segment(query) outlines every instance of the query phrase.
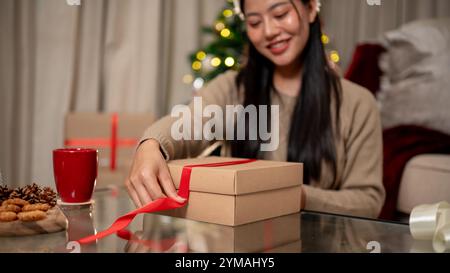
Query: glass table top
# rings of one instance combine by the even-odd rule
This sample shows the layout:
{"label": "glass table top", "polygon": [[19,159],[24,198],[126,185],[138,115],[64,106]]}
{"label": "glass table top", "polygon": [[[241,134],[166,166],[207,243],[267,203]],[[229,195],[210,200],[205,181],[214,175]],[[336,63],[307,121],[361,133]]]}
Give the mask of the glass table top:
{"label": "glass table top", "polygon": [[138,215],[127,229],[130,241],[115,235],[108,236],[90,245],[83,245],[79,248],[68,243],[108,228],[119,217],[135,208],[124,189],[115,187],[96,191],[94,195],[94,202],[91,206],[77,207],[62,207],[63,211],[69,221],[68,230],[56,233],[17,237],[0,237],[0,252],[72,252],[76,251],[110,253],[182,252],[224,252],[228,253],[239,252],[323,253],[416,252],[433,252],[432,243],[427,241],[415,241],[411,236],[408,225],[397,223],[312,212],[303,212],[279,217],[235,227],[225,226],[154,214]]}

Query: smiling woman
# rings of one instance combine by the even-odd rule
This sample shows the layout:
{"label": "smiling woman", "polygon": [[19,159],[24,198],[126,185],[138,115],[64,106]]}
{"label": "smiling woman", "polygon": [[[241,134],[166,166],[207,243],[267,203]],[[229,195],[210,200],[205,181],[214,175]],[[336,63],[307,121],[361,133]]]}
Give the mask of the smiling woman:
{"label": "smiling woman", "polygon": [[316,16],[316,9],[300,4],[295,4],[289,1],[275,2],[267,8],[267,7],[254,3],[250,0],[245,7],[247,20],[247,30],[248,36],[255,48],[265,57],[274,63],[277,68],[287,70],[294,72],[300,72],[301,63],[298,57],[302,53],[307,41],[309,37],[309,24],[315,20]]}
{"label": "smiling woman", "polygon": [[[311,179],[320,180],[321,165],[323,160],[332,167],[333,176],[336,176],[336,153],[333,141],[334,135],[331,122],[331,106],[333,97],[336,120],[339,120],[339,112],[341,96],[341,86],[335,73],[329,68],[321,40],[320,20],[317,13],[318,0],[267,0],[263,1],[251,0],[241,0],[241,6],[246,17],[247,33],[248,37],[251,42],[247,67],[243,69],[238,77],[238,81],[242,82],[246,88],[244,105],[259,104],[267,105],[271,103],[269,94],[273,88],[282,94],[297,98],[295,113],[292,118],[290,131],[288,161],[306,162],[305,180],[306,184]],[[257,157],[259,143],[252,142],[244,145],[244,149],[237,147],[242,144],[236,142],[234,152],[235,156]]]}
{"label": "smiling woman", "polygon": [[[328,63],[321,40],[321,25],[318,13],[319,2],[315,0],[240,0],[240,7],[244,16],[249,43],[247,61],[239,72],[227,72],[212,81],[198,93],[207,108],[211,105],[224,109],[229,105],[253,106],[260,118],[260,109],[272,109],[257,106],[280,105],[279,119],[271,119],[274,114],[269,110],[264,122],[251,122],[251,116],[246,116],[245,124],[267,128],[273,133],[279,128],[279,146],[272,151],[262,150],[267,141],[259,136],[256,140],[251,138],[252,126],[246,126],[236,133],[247,137],[243,139],[228,138],[226,133],[216,138],[226,140],[221,155],[228,156],[304,163],[304,180],[302,204],[303,209],[372,217],[377,217],[384,200],[384,190],[381,180],[382,152],[380,119],[375,100],[367,90],[339,78]],[[177,121],[176,117],[166,116],[154,124],[146,131],[136,152],[132,170],[126,182],[128,190],[136,205],[140,206],[160,197],[168,196],[178,200],[165,160],[197,156],[216,140],[175,140],[171,135],[171,128]],[[189,106],[189,112],[195,112],[195,98]],[[194,116],[190,123],[195,123]]]}

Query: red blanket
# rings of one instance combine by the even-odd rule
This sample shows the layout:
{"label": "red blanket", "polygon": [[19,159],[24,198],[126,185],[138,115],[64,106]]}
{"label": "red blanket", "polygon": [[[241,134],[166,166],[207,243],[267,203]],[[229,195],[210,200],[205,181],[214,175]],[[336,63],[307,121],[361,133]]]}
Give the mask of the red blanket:
{"label": "red blanket", "polygon": [[375,95],[379,91],[380,87],[380,77],[382,74],[378,64],[380,55],[386,50],[380,45],[376,44],[359,44],[356,48],[352,58],[352,60],[345,74],[345,78],[353,82],[365,87],[371,91]]}
{"label": "red blanket", "polygon": [[383,132],[384,150],[383,182],[386,190],[386,198],[384,206],[378,218],[390,220],[394,218],[401,179],[405,166],[410,159],[417,155],[427,153],[450,154],[450,136],[443,133],[417,126],[401,126],[388,129]]}

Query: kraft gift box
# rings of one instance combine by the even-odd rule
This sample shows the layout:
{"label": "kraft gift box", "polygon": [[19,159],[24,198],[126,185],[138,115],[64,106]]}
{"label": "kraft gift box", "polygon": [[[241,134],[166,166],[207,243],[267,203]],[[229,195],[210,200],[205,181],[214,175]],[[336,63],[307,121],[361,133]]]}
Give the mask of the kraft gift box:
{"label": "kraft gift box", "polygon": [[[303,178],[303,163],[280,162],[263,160],[258,160],[250,163],[218,167],[197,167],[192,169],[190,184],[190,196],[187,205],[181,208],[159,212],[159,214],[230,226],[235,226],[298,212],[300,211],[301,189]],[[168,161],[169,171],[178,190],[183,167],[187,165],[215,163],[241,160],[236,158],[216,157],[199,158]]]}
{"label": "kraft gift box", "polygon": [[129,171],[138,141],[147,127],[151,125],[155,120],[153,114],[141,113],[100,113],[74,112],[66,115],[65,122],[65,146],[69,148],[74,147],[80,147],[97,149],[99,158],[99,168],[97,182],[97,187],[101,187],[113,184],[118,185],[122,185]]}

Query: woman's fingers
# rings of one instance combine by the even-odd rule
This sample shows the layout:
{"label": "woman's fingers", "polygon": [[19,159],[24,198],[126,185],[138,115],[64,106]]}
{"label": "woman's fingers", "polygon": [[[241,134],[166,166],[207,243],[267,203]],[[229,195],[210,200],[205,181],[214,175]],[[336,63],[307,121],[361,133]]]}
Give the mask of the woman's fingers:
{"label": "woman's fingers", "polygon": [[143,183],[152,200],[155,200],[161,198],[166,197],[163,193],[159,184],[156,177],[154,176],[152,177],[146,177]]}
{"label": "woman's fingers", "polygon": [[168,196],[174,200],[181,203],[186,202],[185,198],[178,196],[166,163],[163,156],[160,151],[158,142],[152,140],[148,140],[140,145],[136,152],[131,171],[128,178],[125,183],[129,194],[136,206],[141,207],[154,200]]}
{"label": "woman's fingers", "polygon": [[141,175],[130,178],[125,183],[129,194],[133,201],[137,207],[141,207],[156,199],[163,198],[168,196],[177,202],[182,203],[186,201],[186,199],[179,196],[176,191],[175,187],[167,167],[161,170],[158,178],[150,174],[148,175]]}
{"label": "woman's fingers", "polygon": [[159,175],[159,179],[164,191],[167,195],[168,196],[178,202],[182,203],[186,201],[186,199],[179,196],[176,191],[174,184],[168,169],[166,165],[165,168],[161,168],[160,174]]}
{"label": "woman's fingers", "polygon": [[127,179],[125,183],[128,193],[133,201],[136,207],[140,208],[141,206],[142,208],[142,204],[140,201],[136,191],[130,179]]}
{"label": "woman's fingers", "polygon": [[136,178],[131,178],[131,182],[136,192],[141,205],[140,207],[144,206],[152,201],[152,199],[146,189],[143,182],[140,177],[134,177]]}

